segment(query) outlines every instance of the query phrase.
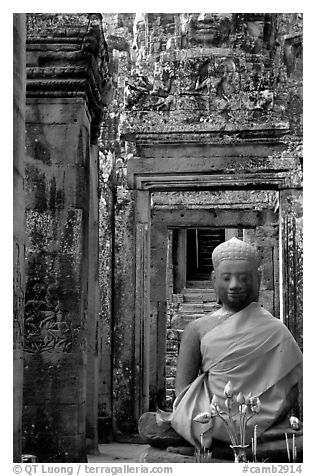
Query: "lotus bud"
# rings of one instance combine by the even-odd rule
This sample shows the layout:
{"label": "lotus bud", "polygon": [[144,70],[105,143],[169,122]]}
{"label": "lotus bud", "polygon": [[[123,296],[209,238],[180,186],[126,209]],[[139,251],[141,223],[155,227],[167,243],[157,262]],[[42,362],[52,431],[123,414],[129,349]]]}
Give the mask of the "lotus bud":
{"label": "lotus bud", "polygon": [[251,407],[251,411],[255,413],[259,413],[260,412],[261,404],[259,397],[252,397],[250,400]]}
{"label": "lotus bud", "polygon": [[252,397],[252,393],[250,392],[245,398],[245,404],[248,405],[251,403],[250,401]]}
{"label": "lotus bud", "polygon": [[260,400],[255,407],[254,405],[252,408],[252,411],[257,414],[259,413],[261,408],[261,405]]}
{"label": "lotus bud", "polygon": [[203,412],[196,415],[196,416],[193,420],[199,423],[204,424],[209,423],[212,417],[212,415],[208,412]]}
{"label": "lotus bud", "polygon": [[231,405],[230,399],[228,398],[227,398],[224,403],[227,409],[230,409]]}
{"label": "lotus bud", "polygon": [[291,416],[290,419],[290,425],[293,430],[299,430],[300,428],[300,422],[298,418],[294,416]]}
{"label": "lotus bud", "polygon": [[233,394],[234,390],[233,386],[231,382],[232,381],[228,381],[228,382],[225,387],[224,391],[224,395],[228,398],[231,398]]}
{"label": "lotus bud", "polygon": [[212,417],[218,415],[218,411],[216,407],[216,406],[211,403],[210,406],[210,412]]}
{"label": "lotus bud", "polygon": [[234,393],[230,399],[230,405],[232,406],[237,404],[237,401],[236,396]]}
{"label": "lotus bud", "polygon": [[213,404],[215,407],[219,405],[219,401],[218,397],[214,394],[212,399],[211,404]]}
{"label": "lotus bud", "polygon": [[239,392],[237,396],[237,403],[240,404],[240,405],[245,403],[245,398],[242,392]]}

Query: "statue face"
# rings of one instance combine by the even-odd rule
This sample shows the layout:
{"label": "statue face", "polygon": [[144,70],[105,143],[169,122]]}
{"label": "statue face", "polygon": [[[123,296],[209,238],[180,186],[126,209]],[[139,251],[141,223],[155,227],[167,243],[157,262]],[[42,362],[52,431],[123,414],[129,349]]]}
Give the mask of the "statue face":
{"label": "statue face", "polygon": [[258,271],[254,265],[244,260],[225,260],[220,262],[213,275],[214,286],[217,297],[222,303],[224,308],[231,311],[237,312],[249,305],[253,301],[257,300],[259,292],[259,276]]}

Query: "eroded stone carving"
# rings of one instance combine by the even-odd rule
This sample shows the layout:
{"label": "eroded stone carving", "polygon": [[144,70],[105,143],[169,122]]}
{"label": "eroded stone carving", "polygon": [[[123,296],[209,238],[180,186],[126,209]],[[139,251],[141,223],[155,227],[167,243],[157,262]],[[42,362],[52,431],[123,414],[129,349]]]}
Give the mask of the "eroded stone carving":
{"label": "eroded stone carving", "polygon": [[199,14],[191,14],[188,24],[188,33],[189,41],[194,45],[205,44],[203,45],[215,46],[222,45],[228,40],[232,27],[231,23],[233,14],[221,14],[201,13]]}
{"label": "eroded stone carving", "polygon": [[48,285],[47,287],[43,284],[35,281],[31,286],[28,293],[28,298],[25,307],[25,339],[24,350],[28,352],[35,353],[52,350],[57,348],[65,352],[69,352],[72,345],[72,338],[70,326],[66,319],[67,312],[58,296],[58,287],[54,284]]}
{"label": "eroded stone carving", "polygon": [[165,109],[169,110],[174,98],[174,81],[175,75],[173,70],[168,67],[165,68],[157,67],[152,77],[143,75],[137,70],[132,73],[130,77],[125,79],[124,100],[125,109],[130,110],[135,110],[142,106],[146,109],[154,109],[158,110]]}

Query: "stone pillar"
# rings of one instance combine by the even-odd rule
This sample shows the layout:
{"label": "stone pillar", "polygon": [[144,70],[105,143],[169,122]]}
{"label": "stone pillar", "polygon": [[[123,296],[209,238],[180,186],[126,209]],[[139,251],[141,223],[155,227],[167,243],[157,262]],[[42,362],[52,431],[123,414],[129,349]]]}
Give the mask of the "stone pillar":
{"label": "stone pillar", "polygon": [[152,322],[148,319],[149,313],[150,277],[150,193],[147,191],[137,190],[136,195],[136,223],[135,270],[136,274],[135,293],[135,364],[134,368],[135,376],[135,397],[134,404],[135,418],[138,419],[143,412],[149,410],[149,392],[148,394],[150,376],[149,359],[150,352],[154,351],[151,345],[150,333],[152,332],[151,326]]}
{"label": "stone pillar", "polygon": [[75,462],[86,461],[86,436],[90,449],[97,450],[97,387],[96,322],[98,314],[98,175],[96,142],[102,111],[102,85],[107,69],[100,15],[94,14],[37,14],[28,15],[27,33],[26,196],[26,256],[25,353],[24,412],[23,416],[24,436],[24,451],[36,454],[39,461],[62,461]]}
{"label": "stone pillar", "polygon": [[87,450],[90,453],[98,454],[98,356],[97,329],[97,319],[99,315],[99,269],[98,265],[99,257],[99,251],[98,247],[99,243],[98,236],[99,232],[98,228],[99,224],[98,183],[98,149],[96,145],[93,145],[90,156],[89,191],[89,229],[88,252],[88,261],[89,265],[88,274],[88,308],[87,317],[88,321],[87,332],[87,401],[86,428]]}
{"label": "stone pillar", "polygon": [[282,317],[284,322],[290,330],[302,349],[303,325],[303,231],[302,226],[303,204],[302,190],[297,189],[287,189],[280,192],[281,239],[282,247],[282,288],[287,292],[283,292],[282,309]]}
{"label": "stone pillar", "polygon": [[[98,390],[99,394],[98,411],[98,434],[100,443],[108,442],[112,440],[112,416],[113,408],[112,401],[113,397],[112,384],[112,343],[113,321],[113,283],[114,225],[114,201],[113,184],[107,176],[104,162],[100,160],[100,190],[99,215],[99,272],[100,294],[100,311],[98,323],[98,353],[99,383]],[[102,183],[104,175],[106,180]]]}
{"label": "stone pillar", "polygon": [[134,224],[135,202],[135,192],[123,189],[118,187],[115,208],[115,244],[114,283],[113,324],[113,428],[117,438],[129,432],[137,432],[137,421],[134,417],[135,411],[134,405],[135,399],[135,374],[134,370],[135,360],[135,351],[139,352],[135,347],[135,251]]}
{"label": "stone pillar", "polygon": [[[303,203],[302,190],[298,189],[285,189],[280,192],[280,202],[281,232],[280,237],[282,257],[281,280],[282,285],[281,292],[282,319],[289,329],[302,350],[303,350],[303,228],[302,224],[303,216]],[[303,419],[303,389],[302,382],[299,383],[299,395],[298,404],[300,413],[299,417]]]}
{"label": "stone pillar", "polygon": [[24,232],[25,212],[24,183],[25,133],[25,89],[26,85],[25,70],[25,14],[13,14],[13,22],[14,56],[13,111],[14,130],[13,135],[13,164],[14,186],[14,218],[13,241],[13,257],[14,261],[13,278],[14,307],[13,311],[14,327],[14,331],[13,342],[14,346],[13,361],[13,372],[14,382],[13,392],[14,396],[13,413],[13,435],[14,433],[13,458],[14,462],[20,462],[22,449],[21,445],[22,439],[22,406],[23,384],[23,336],[24,314],[24,290],[25,286],[24,271],[24,256],[25,236]]}
{"label": "stone pillar", "polygon": [[168,229],[166,223],[157,217],[154,209],[151,214],[152,218],[151,229],[151,237],[150,260],[151,269],[150,280],[150,328],[149,332],[150,344],[150,380],[149,384],[150,394],[150,411],[155,411],[156,407],[163,408],[165,397],[165,389],[166,385],[165,380],[166,342],[167,316],[167,287],[166,283],[167,263]]}
{"label": "stone pillar", "polygon": [[176,270],[176,274],[175,272],[176,277],[175,288],[176,293],[180,293],[182,292],[186,282],[186,247],[187,233],[185,229],[177,229],[177,249]]}

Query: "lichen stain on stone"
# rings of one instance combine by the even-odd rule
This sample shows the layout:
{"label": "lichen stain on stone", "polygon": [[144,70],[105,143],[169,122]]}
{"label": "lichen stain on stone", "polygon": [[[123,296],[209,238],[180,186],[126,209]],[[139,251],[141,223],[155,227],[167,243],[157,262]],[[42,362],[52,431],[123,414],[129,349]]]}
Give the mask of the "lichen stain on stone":
{"label": "lichen stain on stone", "polygon": [[132,373],[128,367],[130,365],[129,361],[119,359],[114,362],[115,368],[113,375],[113,396],[116,402],[116,407],[114,411],[114,416],[117,418],[120,428],[125,428],[130,430],[130,426],[134,423],[132,418],[133,410],[133,402],[134,386],[133,388],[134,379]]}
{"label": "lichen stain on stone", "polygon": [[[25,138],[27,154],[30,157],[34,160],[45,165],[51,165],[51,161],[52,145],[46,140],[44,127],[40,125],[32,125],[28,124]],[[36,113],[39,117],[40,115],[36,109]],[[38,118],[39,123],[41,118]]]}
{"label": "lichen stain on stone", "polygon": [[67,217],[64,224],[61,240],[61,248],[64,252],[68,253],[76,252],[76,248],[75,243],[78,242],[78,219],[77,214],[75,209],[67,211]]}
{"label": "lichen stain on stone", "polygon": [[45,173],[40,171],[37,167],[30,164],[27,164],[25,171],[26,189],[28,191],[34,196],[34,208],[40,211],[47,210],[47,199],[46,180]]}
{"label": "lichen stain on stone", "polygon": [[51,218],[48,213],[44,213],[37,210],[32,211],[27,211],[26,216],[26,236],[28,237],[27,244],[27,249],[29,252],[44,251],[48,249],[48,237],[47,232],[50,227]]}
{"label": "lichen stain on stone", "polygon": [[51,180],[50,187],[50,192],[49,207],[52,211],[55,210],[55,205],[56,187],[56,180],[54,176]]}
{"label": "lichen stain on stone", "polygon": [[34,144],[34,159],[39,160],[45,164],[50,165],[51,163],[51,159],[50,148],[44,144],[39,140],[37,140]]}
{"label": "lichen stain on stone", "polygon": [[54,211],[57,209],[63,209],[65,204],[65,192],[63,188],[58,188],[56,182],[56,178],[52,177],[50,181],[49,188],[49,206],[50,210]]}

